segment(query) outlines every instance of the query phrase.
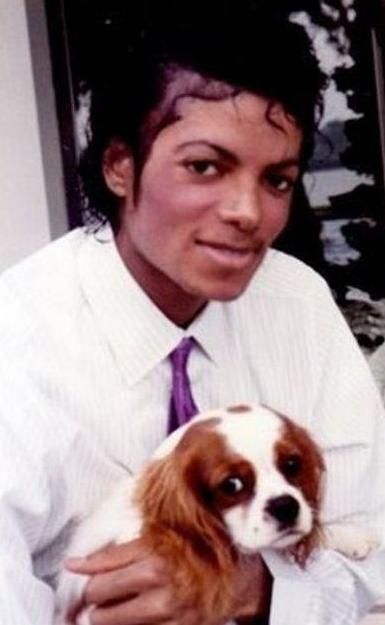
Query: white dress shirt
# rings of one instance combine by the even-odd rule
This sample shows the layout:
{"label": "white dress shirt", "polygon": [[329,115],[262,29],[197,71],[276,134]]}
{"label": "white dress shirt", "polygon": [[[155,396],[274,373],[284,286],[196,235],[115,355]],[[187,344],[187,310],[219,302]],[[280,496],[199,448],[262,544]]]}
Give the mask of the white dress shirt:
{"label": "white dress shirt", "polygon": [[[322,279],[296,259],[271,250],[243,296],[231,303],[211,303],[186,331],[172,324],[152,303],[125,269],[108,228],[96,234],[75,230],[2,275],[0,287],[0,625],[51,625],[53,616],[53,581],[73,522],[86,511],[126,472],[136,472],[166,435],[171,373],[168,355],[184,336],[194,336],[197,344],[190,357],[188,369],[196,404],[202,409],[247,402],[261,402],[289,416],[310,429],[326,454],[327,480],[323,515],[326,520],[352,520],[385,534],[385,424],[381,402],[365,362]],[[304,570],[269,552],[264,555],[274,577],[271,625],[354,625],[385,589],[385,555],[376,553],[363,562],[350,561],[336,552],[321,550]]]}

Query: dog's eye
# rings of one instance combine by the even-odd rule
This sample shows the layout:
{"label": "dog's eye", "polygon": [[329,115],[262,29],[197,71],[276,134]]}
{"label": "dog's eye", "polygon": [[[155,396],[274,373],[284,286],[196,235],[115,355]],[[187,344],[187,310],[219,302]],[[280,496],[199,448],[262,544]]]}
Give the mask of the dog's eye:
{"label": "dog's eye", "polygon": [[300,471],[302,467],[302,457],[298,454],[292,454],[281,460],[280,465],[280,469],[283,474],[288,478],[297,476]]}
{"label": "dog's eye", "polygon": [[239,477],[235,476],[231,476],[223,480],[219,485],[219,490],[224,494],[229,495],[233,495],[238,493],[242,491],[245,486],[243,482]]}

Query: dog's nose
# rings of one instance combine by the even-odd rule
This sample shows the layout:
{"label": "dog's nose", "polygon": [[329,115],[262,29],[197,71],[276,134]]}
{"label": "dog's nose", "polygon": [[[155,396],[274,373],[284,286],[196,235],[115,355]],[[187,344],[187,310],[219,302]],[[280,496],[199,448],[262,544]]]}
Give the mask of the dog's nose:
{"label": "dog's nose", "polygon": [[267,503],[266,510],[272,517],[280,522],[283,527],[288,527],[294,524],[298,516],[300,507],[298,501],[293,497],[289,495],[284,495],[270,499]]}

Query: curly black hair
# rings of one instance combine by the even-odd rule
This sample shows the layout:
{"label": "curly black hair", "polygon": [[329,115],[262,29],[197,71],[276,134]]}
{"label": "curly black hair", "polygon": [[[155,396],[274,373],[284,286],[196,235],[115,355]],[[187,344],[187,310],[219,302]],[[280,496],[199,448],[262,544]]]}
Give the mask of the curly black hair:
{"label": "curly black hair", "polygon": [[321,102],[320,96],[325,80],[312,49],[311,43],[303,28],[289,20],[288,8],[291,2],[280,0],[163,0],[142,1],[134,13],[132,3],[126,0],[109,0],[107,9],[100,1],[94,40],[92,70],[88,75],[83,87],[91,92],[90,129],[90,141],[81,158],[80,168],[89,214],[110,222],[114,227],[118,227],[118,200],[105,185],[101,167],[103,153],[113,139],[118,139],[129,145],[135,164],[135,175],[138,180],[152,142],[161,128],[173,121],[171,108],[164,111],[155,127],[149,128],[149,115],[161,107],[167,90],[178,68],[199,74],[202,79],[192,95],[220,99],[229,94],[225,91],[210,89],[210,85],[221,83],[231,87],[235,92],[245,90],[282,104],[286,112],[294,117],[303,133],[303,162],[312,151],[314,132],[320,112]]}

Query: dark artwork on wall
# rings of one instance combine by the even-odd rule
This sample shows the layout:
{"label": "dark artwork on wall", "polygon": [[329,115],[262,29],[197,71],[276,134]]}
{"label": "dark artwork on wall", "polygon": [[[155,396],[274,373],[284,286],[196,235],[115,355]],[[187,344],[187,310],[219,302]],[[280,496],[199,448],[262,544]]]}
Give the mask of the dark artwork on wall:
{"label": "dark artwork on wall", "polygon": [[[385,34],[385,0],[280,0],[293,9],[293,19],[303,24],[310,34],[322,66],[329,77],[329,85],[325,95],[324,112],[316,143],[316,148],[303,184],[297,191],[290,223],[277,246],[297,256],[312,266],[326,278],[340,307],[366,353],[372,352],[385,339],[385,201],[384,178],[385,130],[384,81],[383,77]],[[67,193],[71,226],[81,223],[81,196],[76,171],[78,155],[84,138],[77,122],[86,112],[87,95],[82,88],[82,78],[95,61],[92,52],[95,41],[90,23],[96,23],[96,32],[103,35],[113,30],[118,2],[101,0],[45,0],[49,28],[67,187]]]}
{"label": "dark artwork on wall", "polygon": [[[297,254],[324,275],[332,289],[337,301],[365,352],[370,353],[384,341],[385,333],[385,204],[384,181],[384,99],[383,60],[385,35],[381,2],[338,1],[329,3],[329,12],[318,11],[319,3],[309,3],[310,19],[302,20],[312,34],[321,64],[330,77],[330,83],[325,96],[325,109],[315,152],[305,179],[306,193],[300,195],[289,229],[282,241],[282,248]],[[300,226],[304,218],[306,225]]]}

